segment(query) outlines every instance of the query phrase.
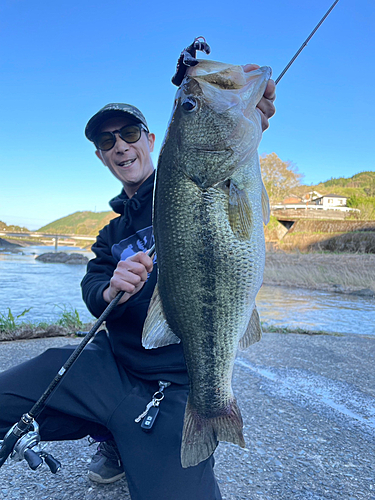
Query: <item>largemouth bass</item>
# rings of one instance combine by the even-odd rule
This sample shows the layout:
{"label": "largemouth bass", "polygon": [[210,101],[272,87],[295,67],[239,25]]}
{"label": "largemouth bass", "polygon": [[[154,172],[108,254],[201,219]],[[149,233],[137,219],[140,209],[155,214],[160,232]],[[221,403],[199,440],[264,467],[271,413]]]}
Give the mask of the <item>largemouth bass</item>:
{"label": "largemouth bass", "polygon": [[256,108],[272,73],[268,66],[245,74],[242,67],[210,61],[199,61],[198,65],[189,69],[177,93],[171,119],[159,158],[156,178],[153,219],[158,267],[158,280],[143,331],[144,348],[154,348],[182,341],[190,382],[190,390],[185,413],[181,452],[182,467],[194,466],[212,454],[220,441],[228,441],[245,447],[242,417],[231,387],[232,372],[238,346],[244,348],[261,339],[261,327],[255,304],[255,297],[262,283],[265,257],[263,223],[269,220],[269,200],[262,181],[257,149],[262,135],[260,113]]}

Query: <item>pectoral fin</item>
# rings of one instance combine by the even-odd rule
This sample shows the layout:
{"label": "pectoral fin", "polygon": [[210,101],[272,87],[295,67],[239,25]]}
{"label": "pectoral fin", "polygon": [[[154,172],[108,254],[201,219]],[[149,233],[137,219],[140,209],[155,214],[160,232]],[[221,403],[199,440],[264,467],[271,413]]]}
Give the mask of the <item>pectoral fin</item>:
{"label": "pectoral fin", "polygon": [[251,345],[261,340],[262,334],[262,330],[259,315],[255,306],[245,333],[241,339],[239,343],[239,347],[242,351],[247,348]]}
{"label": "pectoral fin", "polygon": [[268,194],[264,185],[262,181],[262,211],[263,221],[265,225],[267,225],[270,219],[270,206]]}
{"label": "pectoral fin", "polygon": [[245,190],[239,189],[234,182],[230,179],[228,209],[230,225],[234,234],[242,241],[250,239],[252,228],[251,208],[248,196]]}
{"label": "pectoral fin", "polygon": [[172,344],[180,343],[180,338],[176,336],[170,328],[165,317],[158,289],[158,285],[156,285],[149,307],[147,316],[144,324],[142,336],[142,345],[147,349],[151,349],[166,346]]}

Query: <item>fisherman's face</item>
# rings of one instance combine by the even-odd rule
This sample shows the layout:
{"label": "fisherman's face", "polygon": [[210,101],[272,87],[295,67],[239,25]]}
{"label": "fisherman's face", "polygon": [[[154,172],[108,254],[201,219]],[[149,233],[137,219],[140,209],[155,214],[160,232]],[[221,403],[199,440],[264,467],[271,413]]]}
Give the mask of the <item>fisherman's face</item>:
{"label": "fisherman's face", "polygon": [[[111,172],[123,185],[125,191],[129,197],[133,196],[143,182],[153,173],[154,169],[151,157],[151,153],[154,148],[155,135],[151,133],[147,134],[142,130],[141,137],[136,143],[128,144],[116,134],[116,142],[113,148],[108,151],[97,150],[96,155]],[[113,132],[133,123],[130,119],[119,117],[106,120],[101,126],[98,132]]]}

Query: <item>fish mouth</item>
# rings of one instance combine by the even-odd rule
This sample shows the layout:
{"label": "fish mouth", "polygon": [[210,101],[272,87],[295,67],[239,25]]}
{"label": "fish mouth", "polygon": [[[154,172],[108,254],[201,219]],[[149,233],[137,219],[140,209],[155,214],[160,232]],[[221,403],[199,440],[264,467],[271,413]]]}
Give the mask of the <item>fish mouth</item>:
{"label": "fish mouth", "polygon": [[138,158],[133,158],[131,159],[122,161],[117,164],[119,167],[126,168],[130,167],[136,160]]}

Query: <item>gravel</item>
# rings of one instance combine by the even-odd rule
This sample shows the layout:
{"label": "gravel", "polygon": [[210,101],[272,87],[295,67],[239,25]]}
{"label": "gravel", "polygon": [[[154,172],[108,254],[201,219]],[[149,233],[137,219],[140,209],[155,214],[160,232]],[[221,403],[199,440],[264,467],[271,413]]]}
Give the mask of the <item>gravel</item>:
{"label": "gravel", "polygon": [[[216,453],[216,472],[224,500],[348,500],[375,499],[375,337],[348,335],[340,337],[324,335],[315,336],[274,333],[265,333],[261,342],[240,353],[235,364],[233,387],[243,414],[246,448],[242,449],[231,444],[221,442]],[[0,499],[25,500],[107,500],[130,499],[125,479],[111,485],[97,485],[87,479],[87,467],[91,456],[95,450],[84,440],[48,443],[48,451],[61,461],[63,466],[58,474],[52,475],[46,466],[33,473],[25,463],[6,463],[1,470]],[[1,343],[0,371],[38,354],[47,348],[80,341],[61,337]]]}

